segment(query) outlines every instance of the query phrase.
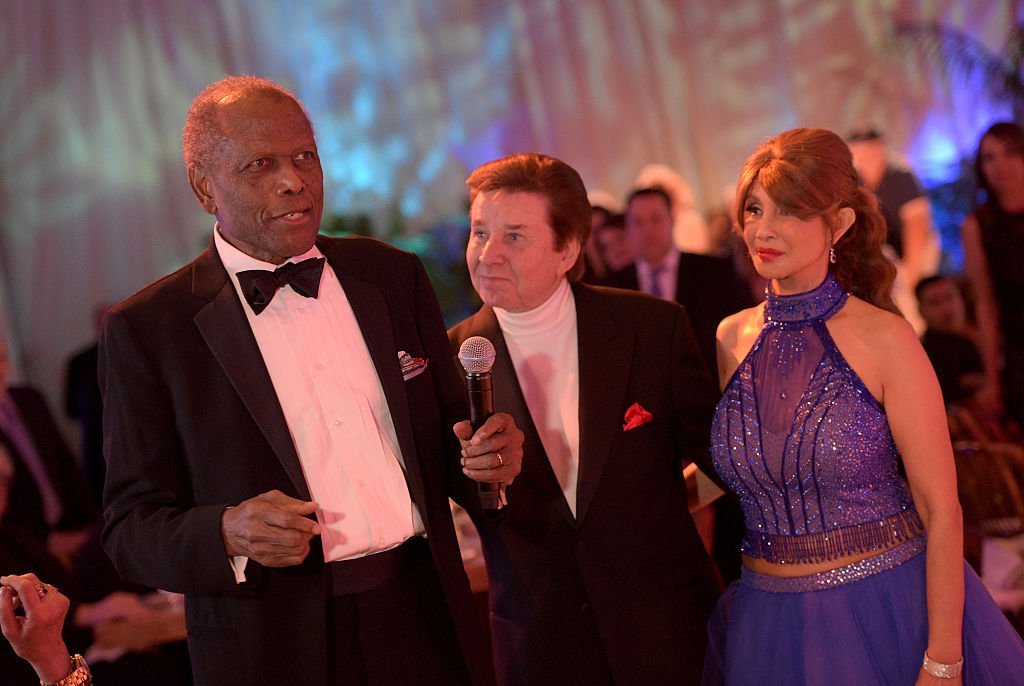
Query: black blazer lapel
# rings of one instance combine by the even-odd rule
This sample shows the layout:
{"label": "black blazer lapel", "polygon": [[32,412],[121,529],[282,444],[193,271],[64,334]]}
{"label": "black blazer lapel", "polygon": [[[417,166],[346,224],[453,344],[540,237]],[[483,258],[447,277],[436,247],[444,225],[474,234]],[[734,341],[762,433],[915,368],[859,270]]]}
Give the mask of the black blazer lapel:
{"label": "black blazer lapel", "polygon": [[536,484],[536,489],[547,500],[554,503],[559,515],[570,524],[574,522],[573,515],[562,492],[527,406],[503,335],[492,308],[486,305],[474,316],[470,335],[484,336],[494,344],[496,355],[492,375],[495,411],[508,413],[514,417],[517,425],[524,434],[524,453],[521,475],[517,478]]}
{"label": "black blazer lapel", "polygon": [[[412,418],[398,355],[400,351],[395,336],[388,302],[380,288],[354,277],[343,268],[342,260],[328,246],[318,244],[332,266],[350,304],[371,357],[385,396],[395,429],[401,453],[399,458],[403,464],[406,481],[414,501],[424,508],[427,502],[423,477],[416,447]],[[426,512],[421,509],[421,514],[426,518]]]}
{"label": "black blazer lapel", "polygon": [[193,292],[210,302],[195,315],[194,320],[204,340],[280,461],[292,484],[303,499],[310,500],[308,487],[286,422],[266,366],[237,294],[211,241],[210,247],[194,262]]}
{"label": "black blazer lapel", "polygon": [[593,500],[617,433],[622,431],[625,397],[635,342],[633,337],[619,332],[613,317],[596,292],[581,284],[574,284],[573,289],[576,304],[579,365],[580,464],[577,491],[577,524],[581,525]]}

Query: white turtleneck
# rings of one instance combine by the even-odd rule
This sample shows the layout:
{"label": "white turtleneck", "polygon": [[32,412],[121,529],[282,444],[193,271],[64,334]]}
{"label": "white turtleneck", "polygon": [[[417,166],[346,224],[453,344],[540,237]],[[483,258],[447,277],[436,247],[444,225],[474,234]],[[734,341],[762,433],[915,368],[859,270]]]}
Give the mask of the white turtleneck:
{"label": "white turtleneck", "polygon": [[575,517],[580,444],[579,435],[579,367],[575,301],[568,281],[564,279],[544,304],[525,312],[511,312],[496,307],[494,311],[503,334],[529,412],[570,509]]}

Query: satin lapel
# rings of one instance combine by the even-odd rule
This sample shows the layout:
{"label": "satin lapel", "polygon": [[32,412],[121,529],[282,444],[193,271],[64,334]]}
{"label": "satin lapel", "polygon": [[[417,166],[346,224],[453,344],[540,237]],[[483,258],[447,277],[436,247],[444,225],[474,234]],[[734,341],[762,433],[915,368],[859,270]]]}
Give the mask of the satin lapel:
{"label": "satin lapel", "polygon": [[203,338],[278,458],[292,483],[302,498],[309,501],[310,495],[297,453],[270,377],[238,296],[212,245],[196,262],[193,283],[193,293],[211,301],[197,313],[194,320]]}
{"label": "satin lapel", "polygon": [[390,309],[383,293],[378,287],[360,280],[346,273],[339,263],[325,250],[326,254],[351,306],[380,381],[394,425],[399,446],[406,480],[413,500],[423,507],[427,503],[423,478],[415,442],[412,418],[405,386],[398,357],[399,349],[392,325]]}
{"label": "satin lapel", "polygon": [[562,492],[533,422],[519,383],[505,340],[492,308],[485,305],[477,315],[473,335],[479,335],[491,340],[495,347],[496,357],[492,373],[494,404],[496,411],[505,412],[516,418],[517,425],[524,434],[524,454],[520,479],[535,484],[543,502],[553,502],[558,512],[568,523],[573,524],[575,520]]}
{"label": "satin lapel", "polygon": [[622,430],[625,397],[635,342],[632,336],[618,330],[610,311],[597,293],[578,283],[573,288],[576,303],[579,364],[580,466],[577,493],[577,525],[581,525],[587,513],[597,489],[616,434]]}

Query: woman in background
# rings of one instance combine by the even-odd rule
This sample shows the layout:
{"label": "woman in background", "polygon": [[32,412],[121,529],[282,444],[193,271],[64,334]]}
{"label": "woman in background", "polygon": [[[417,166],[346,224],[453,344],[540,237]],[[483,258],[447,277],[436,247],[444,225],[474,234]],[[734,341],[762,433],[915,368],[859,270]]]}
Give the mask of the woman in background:
{"label": "woman in background", "polygon": [[962,558],[962,528],[954,465],[939,385],[912,327],[895,313],[890,293],[895,270],[880,252],[885,228],[873,195],[859,184],[849,150],[840,137],[823,129],[794,129],[767,141],[744,163],[737,190],[738,221],[756,270],[769,281],[766,302],[723,320],[718,333],[719,377],[725,393],[718,406],[712,437],[716,470],[742,501],[746,527],[743,577],[726,592],[712,620],[704,683],[749,684],[1011,684],[1024,682],[1024,645]]}
{"label": "woman in background", "polygon": [[997,409],[1001,403],[1010,417],[1024,427],[1024,279],[1024,131],[1016,124],[1003,122],[992,125],[981,138],[975,164],[977,180],[986,197],[965,220],[962,231],[966,272],[974,289],[986,382],[979,398],[991,409]]}

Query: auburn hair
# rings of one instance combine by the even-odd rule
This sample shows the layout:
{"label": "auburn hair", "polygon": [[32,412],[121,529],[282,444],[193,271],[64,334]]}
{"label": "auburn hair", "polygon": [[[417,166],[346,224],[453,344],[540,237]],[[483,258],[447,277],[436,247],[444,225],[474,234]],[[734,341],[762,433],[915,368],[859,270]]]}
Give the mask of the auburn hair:
{"label": "auburn hair", "polygon": [[884,309],[899,313],[891,293],[896,273],[895,266],[881,252],[886,235],[885,221],[879,210],[876,195],[862,184],[853,165],[850,150],[841,137],[829,130],[814,128],[795,128],[768,139],[747,158],[739,176],[736,199],[737,226],[743,229],[746,201],[755,183],[760,183],[766,194],[780,209],[803,220],[821,217],[832,232],[837,228],[839,210],[847,206],[855,211],[855,221],[833,246],[837,259],[829,268],[843,288],[864,300]]}

